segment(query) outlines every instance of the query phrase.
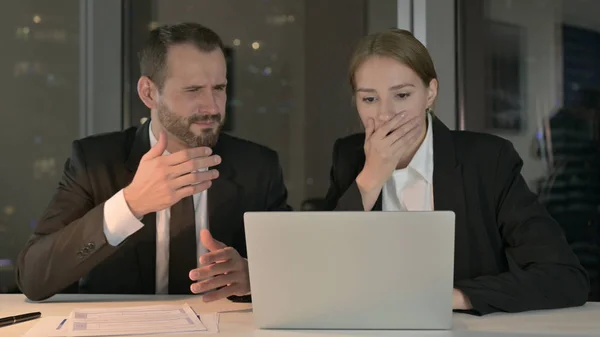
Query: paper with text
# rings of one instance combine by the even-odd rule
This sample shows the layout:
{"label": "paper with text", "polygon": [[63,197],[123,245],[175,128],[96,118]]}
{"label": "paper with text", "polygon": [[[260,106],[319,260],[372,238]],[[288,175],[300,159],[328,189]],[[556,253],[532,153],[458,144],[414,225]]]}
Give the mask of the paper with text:
{"label": "paper with text", "polygon": [[67,320],[66,331],[66,336],[106,336],[150,334],[184,332],[207,332],[208,330],[188,304],[181,305],[164,305],[115,308],[78,309],[71,312]]}
{"label": "paper with text", "polygon": [[[66,318],[61,316],[46,316],[48,317],[43,317],[22,337],[67,337],[67,329],[65,328]],[[218,324],[220,316],[219,313],[200,313],[198,316],[202,323],[207,327],[207,331],[201,332],[184,332],[174,333],[174,335],[181,336],[196,336],[199,334],[210,334],[219,332]]]}

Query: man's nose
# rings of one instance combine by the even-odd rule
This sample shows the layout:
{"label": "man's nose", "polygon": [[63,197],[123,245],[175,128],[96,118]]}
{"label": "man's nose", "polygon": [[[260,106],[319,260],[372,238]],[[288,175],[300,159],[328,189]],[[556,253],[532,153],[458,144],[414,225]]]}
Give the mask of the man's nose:
{"label": "man's nose", "polygon": [[205,94],[199,102],[198,110],[202,113],[205,114],[216,114],[220,111],[218,111],[218,106],[216,100],[216,98],[211,93]]}

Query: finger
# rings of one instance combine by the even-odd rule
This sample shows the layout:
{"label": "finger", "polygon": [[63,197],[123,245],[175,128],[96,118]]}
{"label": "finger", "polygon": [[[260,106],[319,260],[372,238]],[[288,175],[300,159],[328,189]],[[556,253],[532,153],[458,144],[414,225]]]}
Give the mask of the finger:
{"label": "finger", "polygon": [[198,172],[193,172],[179,176],[172,181],[172,188],[177,189],[191,185],[194,185],[213,180],[218,178],[219,174],[218,170],[208,170],[210,171]]}
{"label": "finger", "polygon": [[212,154],[212,149],[208,147],[195,147],[193,148],[189,148],[179,151],[167,156],[166,161],[167,165],[177,165],[191,160],[195,158],[204,157],[208,156]]}
{"label": "finger", "polygon": [[221,163],[221,157],[217,155],[213,155],[211,156],[204,156],[190,159],[190,160],[178,164],[171,167],[170,171],[175,177],[189,173],[197,170],[204,169],[215,166]]}
{"label": "finger", "polygon": [[388,136],[385,137],[383,141],[385,145],[391,145],[395,143],[399,140],[403,138],[403,137],[416,129],[418,132],[421,121],[421,117],[413,117],[405,123],[401,125],[397,128],[391,131]]}
{"label": "finger", "polygon": [[366,140],[369,140],[372,135],[373,135],[375,128],[373,119],[370,118],[367,120],[365,134]]}
{"label": "finger", "polygon": [[236,282],[239,277],[240,273],[233,272],[231,273],[219,275],[202,281],[191,284],[191,291],[196,294],[205,292],[217,289],[217,288],[224,287],[228,285]]}
{"label": "finger", "polygon": [[226,261],[228,262],[215,263],[192,270],[189,274],[189,278],[194,281],[201,281],[211,277],[235,271],[234,269],[235,265],[232,261]]}
{"label": "finger", "polygon": [[398,128],[409,121],[406,117],[406,113],[404,111],[397,114],[391,119],[385,123],[376,130],[374,136],[380,139],[382,139],[389,135],[392,131]]}
{"label": "finger", "polygon": [[226,248],[227,246],[221,242],[213,238],[210,232],[206,229],[202,229],[200,233],[200,236],[201,242],[204,247],[210,251],[214,251]]}
{"label": "finger", "polygon": [[423,132],[422,128],[418,126],[409,132],[406,137],[408,137],[407,142],[410,143],[414,142],[419,141],[422,136],[423,136]]}
{"label": "finger", "polygon": [[184,198],[195,194],[200,193],[208,189],[212,186],[212,182],[210,179],[209,181],[205,181],[194,185],[190,185],[182,187],[176,190],[176,197],[180,200]]}
{"label": "finger", "polygon": [[162,156],[165,151],[167,147],[167,135],[165,131],[161,130],[159,133],[157,142],[141,159],[141,161],[143,161],[155,158]]}
{"label": "finger", "polygon": [[408,149],[412,149],[419,139],[419,132],[414,132],[398,141],[391,146],[391,152],[393,157],[399,157],[403,156]]}
{"label": "finger", "polygon": [[391,143],[392,151],[395,152],[400,148],[404,147],[408,144],[412,144],[414,142],[418,140],[421,135],[421,129],[419,123],[411,129],[405,132]]}
{"label": "finger", "polygon": [[239,283],[235,283],[228,286],[222,288],[218,290],[203,295],[203,302],[211,302],[227,298],[227,297],[238,294],[241,294],[243,290],[243,286]]}
{"label": "finger", "polygon": [[231,247],[225,247],[225,248],[209,252],[201,256],[199,261],[203,265],[231,260],[240,256],[235,249]]}

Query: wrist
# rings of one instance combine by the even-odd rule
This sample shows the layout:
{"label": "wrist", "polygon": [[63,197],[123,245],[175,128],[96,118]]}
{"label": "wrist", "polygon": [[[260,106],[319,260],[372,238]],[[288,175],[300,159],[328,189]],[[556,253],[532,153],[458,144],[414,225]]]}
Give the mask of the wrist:
{"label": "wrist", "polygon": [[123,189],[123,196],[128,207],[131,212],[137,219],[141,219],[146,213],[142,210],[140,206],[137,205],[137,201],[138,199],[131,190],[130,186],[128,186]]}
{"label": "wrist", "polygon": [[359,174],[355,180],[360,191],[366,193],[374,191],[379,190],[384,186],[378,180],[373,178],[371,174],[364,168]]}
{"label": "wrist", "polygon": [[453,291],[453,309],[462,310],[469,310],[473,308],[469,299],[461,290],[455,289]]}

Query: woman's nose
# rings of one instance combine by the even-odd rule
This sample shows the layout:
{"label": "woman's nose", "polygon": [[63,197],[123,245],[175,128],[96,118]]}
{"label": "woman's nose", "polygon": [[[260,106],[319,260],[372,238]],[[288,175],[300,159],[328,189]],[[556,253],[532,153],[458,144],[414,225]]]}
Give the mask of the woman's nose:
{"label": "woman's nose", "polygon": [[386,122],[389,121],[393,116],[395,114],[387,109],[386,109],[378,114],[378,119],[383,122]]}

